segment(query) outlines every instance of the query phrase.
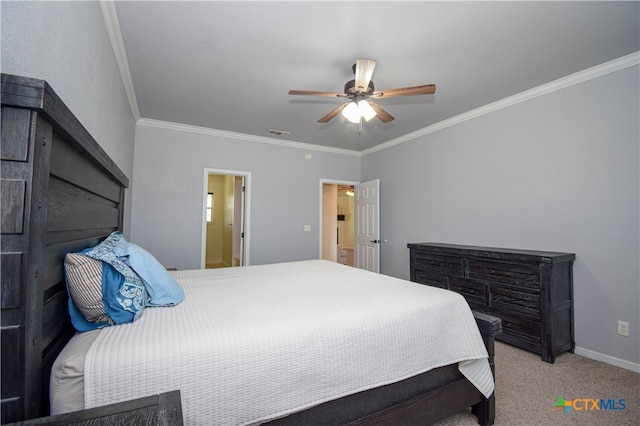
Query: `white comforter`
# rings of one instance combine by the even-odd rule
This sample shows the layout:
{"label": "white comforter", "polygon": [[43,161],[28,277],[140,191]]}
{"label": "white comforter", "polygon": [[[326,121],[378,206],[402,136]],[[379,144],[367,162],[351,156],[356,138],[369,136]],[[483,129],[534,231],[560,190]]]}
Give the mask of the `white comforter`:
{"label": "white comforter", "polygon": [[177,389],[181,391],[185,424],[212,425],[252,424],[286,415],[332,399],[393,382],[445,365],[458,362],[460,370],[485,395],[490,395],[494,386],[484,346],[472,314],[465,300],[458,294],[325,261],[305,261],[279,264],[210,270],[177,271],[173,274],[184,287],[186,298],[180,305],[168,308],[147,308],[137,322],[103,329],[88,351],[85,366],[85,404],[87,408]]}

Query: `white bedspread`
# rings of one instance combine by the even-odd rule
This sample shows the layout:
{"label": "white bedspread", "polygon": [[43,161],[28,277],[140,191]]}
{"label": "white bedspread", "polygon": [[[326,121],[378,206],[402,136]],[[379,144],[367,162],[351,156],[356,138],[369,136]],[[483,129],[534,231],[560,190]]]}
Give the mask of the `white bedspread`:
{"label": "white bedspread", "polygon": [[462,296],[455,293],[363,271],[330,261],[308,261],[212,270],[177,271],[174,275],[185,289],[185,300],[173,308],[147,308],[137,322],[103,329],[88,351],[85,366],[85,403],[87,408],[177,389],[181,391],[185,424],[212,425],[252,424],[286,415],[338,397],[401,380],[443,365],[459,362],[460,371],[488,397],[494,386],[484,346],[471,311]]}

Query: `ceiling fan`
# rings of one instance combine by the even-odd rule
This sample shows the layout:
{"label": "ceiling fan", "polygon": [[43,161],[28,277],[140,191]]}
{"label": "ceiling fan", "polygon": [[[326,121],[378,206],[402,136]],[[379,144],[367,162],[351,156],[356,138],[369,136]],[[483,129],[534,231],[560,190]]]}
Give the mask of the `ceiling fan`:
{"label": "ceiling fan", "polygon": [[396,119],[372,100],[404,96],[433,94],[436,90],[435,84],[431,84],[375,91],[374,83],[371,79],[376,63],[375,61],[368,59],[358,59],[352,68],[355,74],[355,79],[346,82],[343,93],[302,90],[290,90],[288,95],[303,95],[345,98],[350,99],[318,120],[319,123],[326,123],[342,112],[343,116],[353,123],[362,123],[363,118],[368,121],[376,115],[384,124]]}

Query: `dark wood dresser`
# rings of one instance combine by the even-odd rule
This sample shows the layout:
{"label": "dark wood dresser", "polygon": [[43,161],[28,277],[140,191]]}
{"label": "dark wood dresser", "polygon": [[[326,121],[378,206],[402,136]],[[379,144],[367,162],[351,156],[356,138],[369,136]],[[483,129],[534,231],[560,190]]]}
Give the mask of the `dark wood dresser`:
{"label": "dark wood dresser", "polygon": [[503,332],[495,338],[539,354],[545,362],[553,363],[557,354],[574,350],[573,297],[573,281],[572,266],[576,255],[569,253],[549,252],[430,243],[408,243],[410,251],[410,279],[415,282],[448,289],[464,295],[472,310],[488,313],[502,319]]}

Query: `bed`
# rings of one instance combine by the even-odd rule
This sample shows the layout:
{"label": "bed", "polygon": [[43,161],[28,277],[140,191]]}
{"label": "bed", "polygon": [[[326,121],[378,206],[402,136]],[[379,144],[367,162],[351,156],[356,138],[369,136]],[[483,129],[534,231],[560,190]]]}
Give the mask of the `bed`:
{"label": "bed", "polygon": [[[481,425],[494,423],[493,368],[493,337],[500,332],[500,319],[470,311],[463,298],[453,293],[320,260],[253,266],[215,271],[199,270],[170,272],[185,290],[185,300],[173,307],[148,307],[135,322],[77,334],[69,322],[63,273],[63,256],[93,246],[122,227],[123,195],[127,180],[45,82],[21,77],[2,75],[3,203],[6,180],[17,180],[5,174],[6,168],[4,150],[5,138],[16,138],[21,127],[30,148],[42,142],[31,129],[38,126],[48,129],[55,151],[39,163],[47,178],[25,184],[27,195],[39,191],[47,209],[40,209],[41,234],[33,236],[34,226],[6,235],[3,223],[3,287],[2,312],[3,382],[2,423],[49,415],[48,400],[53,401],[53,412],[88,408],[180,389],[185,424],[428,424],[470,407]],[[79,372],[74,377],[83,401],[59,402],[60,368]],[[60,167],[49,165],[53,162],[64,164],[85,164],[95,179],[59,178]],[[18,277],[13,303],[5,303],[5,268],[18,265]],[[17,234],[25,240],[18,263],[6,243],[17,240]],[[107,219],[85,214],[96,210],[96,205],[111,212]],[[424,311],[417,299],[434,302],[437,313]],[[84,217],[84,221],[52,220],[54,215]],[[27,222],[32,223],[35,209],[24,209]],[[29,267],[39,268],[37,280],[29,275]],[[6,341],[16,354],[5,358]],[[103,186],[120,190],[105,195]],[[21,199],[18,195],[7,200],[16,205]],[[231,346],[218,346],[222,340]]]}

